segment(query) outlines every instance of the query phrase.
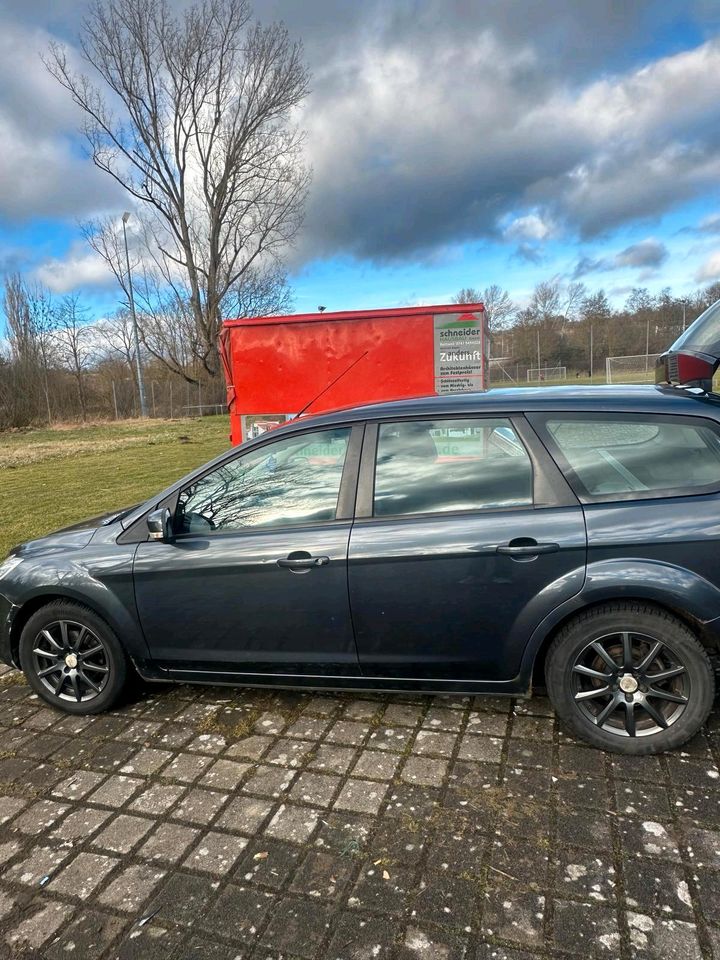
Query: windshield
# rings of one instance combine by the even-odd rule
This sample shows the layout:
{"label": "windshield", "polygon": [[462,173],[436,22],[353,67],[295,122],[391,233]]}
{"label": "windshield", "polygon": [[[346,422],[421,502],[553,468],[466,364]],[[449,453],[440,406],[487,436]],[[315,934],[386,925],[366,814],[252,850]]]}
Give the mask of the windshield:
{"label": "windshield", "polygon": [[720,357],[720,299],[705,311],[672,345],[670,350],[674,351],[687,350],[692,350],[708,354],[714,357]]}

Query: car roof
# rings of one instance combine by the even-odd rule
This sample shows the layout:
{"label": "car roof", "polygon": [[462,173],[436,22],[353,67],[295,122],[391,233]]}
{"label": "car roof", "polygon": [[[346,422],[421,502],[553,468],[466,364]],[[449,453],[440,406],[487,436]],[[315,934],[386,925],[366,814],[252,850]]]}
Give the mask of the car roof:
{"label": "car roof", "polygon": [[[322,425],[361,420],[387,419],[394,417],[434,416],[551,411],[603,412],[608,411],[706,415],[717,417],[720,407],[717,396],[680,388],[643,384],[639,385],[575,385],[520,388],[495,388],[486,392],[436,395],[382,402],[339,409],[324,413],[303,415],[292,423],[299,425]],[[707,408],[702,413],[698,406]]]}

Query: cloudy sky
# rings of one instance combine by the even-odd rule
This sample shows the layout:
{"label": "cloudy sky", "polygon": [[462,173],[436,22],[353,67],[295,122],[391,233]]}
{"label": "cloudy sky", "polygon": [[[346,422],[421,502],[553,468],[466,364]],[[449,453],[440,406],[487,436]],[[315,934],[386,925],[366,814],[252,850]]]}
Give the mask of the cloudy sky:
{"label": "cloudy sky", "polygon": [[[291,258],[297,310],[332,309],[447,301],[459,287],[500,283],[521,302],[540,278],[581,279],[621,302],[631,286],[672,287],[679,295],[720,277],[720,0],[417,0],[258,0],[254,9],[261,20],[284,19],[293,35],[302,38],[314,81],[304,115],[313,183],[304,229]],[[77,0],[4,0],[0,16],[0,271],[20,269],[61,292],[81,289],[99,313],[112,309],[118,293],[79,235],[78,221],[99,213],[120,212],[128,204],[109,179],[93,168],[76,133],[78,119],[64,91],[47,74],[38,56],[53,37],[74,44],[83,8]]]}

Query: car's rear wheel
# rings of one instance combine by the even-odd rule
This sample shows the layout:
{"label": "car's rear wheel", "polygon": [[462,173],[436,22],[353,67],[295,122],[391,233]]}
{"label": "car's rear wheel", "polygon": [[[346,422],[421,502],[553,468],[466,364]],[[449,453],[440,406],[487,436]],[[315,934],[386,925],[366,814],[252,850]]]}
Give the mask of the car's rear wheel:
{"label": "car's rear wheel", "polygon": [[654,754],[678,747],[695,734],[706,720],[714,701],[715,677],[708,654],[689,629],[681,621],[657,608],[636,603],[618,602],[595,608],[577,617],[559,633],[548,652],[546,663],[546,679],[548,691],[559,717],[579,736],[594,745],[610,751],[626,754]]}
{"label": "car's rear wheel", "polygon": [[21,666],[32,688],[51,705],[73,714],[92,714],[102,712],[117,702],[126,685],[128,673],[127,658],[116,636],[109,626],[89,608],[72,602],[53,602],[35,612],[28,620],[21,633],[19,654]]}

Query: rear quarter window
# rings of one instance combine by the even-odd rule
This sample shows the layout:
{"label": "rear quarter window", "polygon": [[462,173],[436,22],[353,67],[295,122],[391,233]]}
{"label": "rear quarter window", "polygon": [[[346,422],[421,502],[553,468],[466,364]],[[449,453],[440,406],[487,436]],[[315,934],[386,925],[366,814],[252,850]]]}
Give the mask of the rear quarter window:
{"label": "rear quarter window", "polygon": [[695,494],[720,489],[720,439],[717,427],[709,421],[690,418],[584,416],[554,416],[546,419],[545,427],[559,463],[580,497],[588,500],[631,499]]}

